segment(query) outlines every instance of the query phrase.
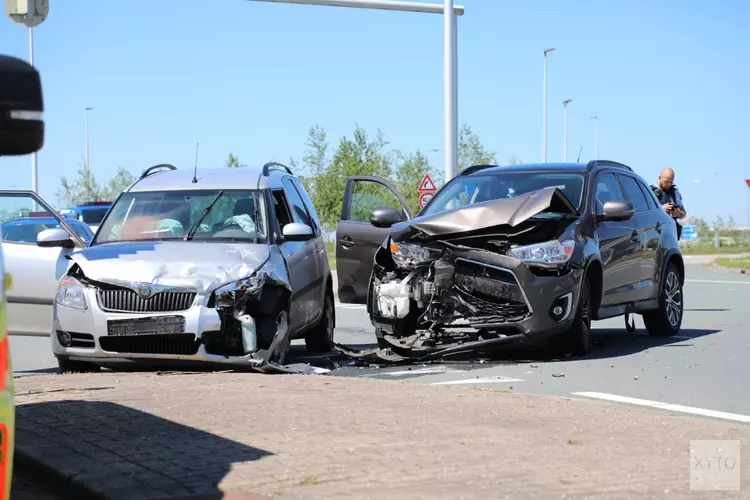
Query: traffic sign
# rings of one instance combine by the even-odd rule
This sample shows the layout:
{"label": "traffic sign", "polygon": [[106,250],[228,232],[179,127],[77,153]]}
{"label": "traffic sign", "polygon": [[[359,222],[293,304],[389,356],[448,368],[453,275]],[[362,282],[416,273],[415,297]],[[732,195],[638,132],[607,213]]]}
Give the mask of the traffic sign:
{"label": "traffic sign", "polygon": [[428,193],[435,192],[437,189],[435,184],[428,173],[425,173],[420,183],[418,188],[418,192],[423,193]]}
{"label": "traffic sign", "polygon": [[682,228],[681,240],[698,240],[698,234],[697,229],[695,225],[684,225]]}
{"label": "traffic sign", "polygon": [[426,192],[422,192],[419,196],[418,202],[419,204],[420,209],[424,208],[434,196],[434,193]]}
{"label": "traffic sign", "polygon": [[9,18],[15,23],[23,27],[32,28],[42,24],[49,14],[49,0],[3,0],[4,9]]}
{"label": "traffic sign", "polygon": [[750,188],[750,178],[746,178],[745,181],[748,188]]}

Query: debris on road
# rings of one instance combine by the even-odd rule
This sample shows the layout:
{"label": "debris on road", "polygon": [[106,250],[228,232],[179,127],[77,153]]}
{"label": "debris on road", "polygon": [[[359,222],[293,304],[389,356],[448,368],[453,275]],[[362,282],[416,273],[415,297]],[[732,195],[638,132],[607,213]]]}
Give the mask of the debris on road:
{"label": "debris on road", "polygon": [[562,373],[553,373],[552,376],[556,378],[564,377],[566,376]]}

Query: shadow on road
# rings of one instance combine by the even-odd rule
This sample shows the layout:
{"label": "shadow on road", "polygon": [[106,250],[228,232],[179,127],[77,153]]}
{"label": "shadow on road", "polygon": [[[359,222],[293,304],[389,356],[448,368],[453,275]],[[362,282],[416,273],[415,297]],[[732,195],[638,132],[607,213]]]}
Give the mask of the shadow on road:
{"label": "shadow on road", "polygon": [[20,468],[55,484],[55,491],[64,492],[66,497],[82,499],[92,498],[92,492],[82,487],[83,477],[99,497],[113,498],[126,490],[131,498],[155,498],[200,493],[209,494],[206,499],[223,498],[217,484],[229,473],[233,464],[258,460],[272,453],[118,404],[102,401],[60,401],[18,405],[16,409],[16,463]]}

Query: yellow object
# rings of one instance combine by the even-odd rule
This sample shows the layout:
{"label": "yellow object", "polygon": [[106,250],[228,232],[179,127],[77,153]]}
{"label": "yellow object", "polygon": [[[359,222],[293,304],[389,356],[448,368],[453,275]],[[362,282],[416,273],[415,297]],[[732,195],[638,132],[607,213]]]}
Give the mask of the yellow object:
{"label": "yellow object", "polygon": [[[9,500],[11,490],[15,437],[15,422],[14,391],[11,358],[9,346],[9,337],[7,332],[6,313],[7,305],[6,292],[12,285],[12,279],[10,275],[4,273],[4,278],[0,292],[0,500]],[[3,272],[2,257],[0,253],[0,272]]]}

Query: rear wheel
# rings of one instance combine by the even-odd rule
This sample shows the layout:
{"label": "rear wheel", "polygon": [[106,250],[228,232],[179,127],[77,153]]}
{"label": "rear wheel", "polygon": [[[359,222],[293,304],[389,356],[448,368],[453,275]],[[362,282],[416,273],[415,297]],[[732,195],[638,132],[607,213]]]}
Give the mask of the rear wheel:
{"label": "rear wheel", "polygon": [[647,312],[642,314],[645,326],[650,336],[667,337],[675,335],[680,331],[683,316],[684,303],[683,303],[682,282],[679,271],[676,265],[670,262],[667,268],[665,280],[659,299],[659,309]]}
{"label": "rear wheel", "polygon": [[576,315],[572,324],[568,331],[563,335],[561,345],[566,354],[570,353],[577,356],[583,356],[588,352],[590,345],[591,313],[592,309],[591,292],[591,284],[587,275],[582,281]]}
{"label": "rear wheel", "polygon": [[96,373],[101,371],[101,367],[92,363],[67,359],[68,358],[57,358],[59,370],[61,374],[70,373]]}

